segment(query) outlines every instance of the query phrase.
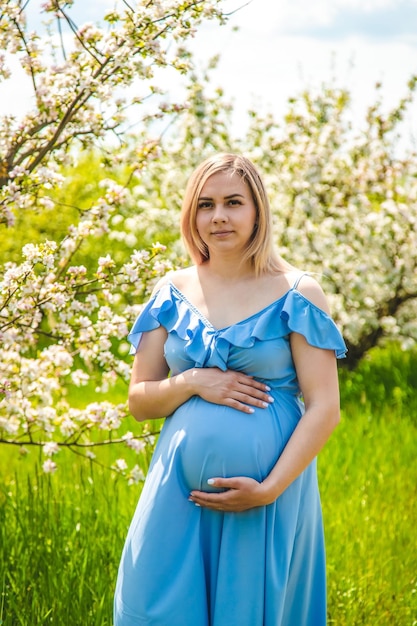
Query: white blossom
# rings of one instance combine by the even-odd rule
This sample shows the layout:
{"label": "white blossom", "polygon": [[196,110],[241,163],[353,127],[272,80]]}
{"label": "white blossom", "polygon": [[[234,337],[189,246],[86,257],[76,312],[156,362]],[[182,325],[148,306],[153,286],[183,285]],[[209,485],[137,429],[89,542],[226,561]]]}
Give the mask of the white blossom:
{"label": "white blossom", "polygon": [[114,462],[113,466],[116,470],[120,472],[124,472],[128,467],[126,461],[123,459],[118,459]]}
{"label": "white blossom", "polygon": [[47,456],[51,456],[58,453],[59,452],[59,448],[58,444],[54,441],[48,441],[50,442],[46,442],[43,446],[43,453]]}
{"label": "white blossom", "polygon": [[53,461],[50,459],[48,459],[44,461],[42,465],[42,468],[45,473],[54,473],[57,469],[57,464]]}
{"label": "white blossom", "polygon": [[128,475],[128,484],[130,485],[137,484],[145,479],[144,473],[142,469],[137,465],[135,465],[130,471]]}

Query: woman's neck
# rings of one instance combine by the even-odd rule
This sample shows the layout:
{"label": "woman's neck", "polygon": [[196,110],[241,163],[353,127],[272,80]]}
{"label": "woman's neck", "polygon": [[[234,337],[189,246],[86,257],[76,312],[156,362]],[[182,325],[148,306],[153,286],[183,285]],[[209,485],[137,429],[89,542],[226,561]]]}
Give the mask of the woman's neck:
{"label": "woman's neck", "polygon": [[239,261],[234,262],[230,262],[230,260],[221,259],[217,260],[210,259],[197,268],[198,273],[202,276],[220,281],[224,283],[230,283],[238,281],[243,282],[255,278],[255,272],[252,263]]}

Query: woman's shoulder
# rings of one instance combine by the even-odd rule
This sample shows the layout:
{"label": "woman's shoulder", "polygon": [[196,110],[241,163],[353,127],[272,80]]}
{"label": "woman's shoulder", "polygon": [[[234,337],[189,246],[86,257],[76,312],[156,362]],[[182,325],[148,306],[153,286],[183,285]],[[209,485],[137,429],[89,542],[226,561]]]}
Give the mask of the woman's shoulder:
{"label": "woman's shoulder", "polygon": [[162,289],[165,285],[173,284],[178,290],[182,291],[183,286],[187,284],[191,278],[196,275],[196,271],[194,266],[189,267],[170,271],[166,274],[160,279],[158,280],[153,289],[153,294],[155,294]]}
{"label": "woman's shoulder", "polygon": [[307,272],[299,272],[295,279],[294,285],[297,291],[313,304],[327,313],[330,313],[329,305],[325,294],[320,284],[317,279]]}

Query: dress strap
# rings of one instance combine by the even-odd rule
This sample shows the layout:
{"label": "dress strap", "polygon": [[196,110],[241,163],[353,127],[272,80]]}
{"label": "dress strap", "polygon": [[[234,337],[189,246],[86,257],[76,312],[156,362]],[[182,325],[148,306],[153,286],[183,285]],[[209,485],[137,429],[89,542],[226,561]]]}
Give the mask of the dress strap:
{"label": "dress strap", "polygon": [[309,273],[307,272],[303,272],[297,277],[292,287],[291,286],[291,290],[296,290],[301,280],[304,276],[309,275]]}

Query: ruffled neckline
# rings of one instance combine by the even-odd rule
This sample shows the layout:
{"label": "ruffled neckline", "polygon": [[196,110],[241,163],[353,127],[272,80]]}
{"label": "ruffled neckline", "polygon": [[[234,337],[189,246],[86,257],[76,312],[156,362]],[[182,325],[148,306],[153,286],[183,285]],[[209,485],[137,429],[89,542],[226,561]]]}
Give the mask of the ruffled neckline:
{"label": "ruffled neckline", "polygon": [[[185,295],[172,281],[169,281],[165,284],[170,287],[175,294],[192,310],[208,329],[216,333],[220,333],[228,331],[228,330],[237,326],[249,323],[257,317],[268,312],[272,308],[276,306],[287,297],[291,291],[296,291],[301,297],[305,297],[300,292],[292,287],[287,290],[283,295],[253,314],[234,323],[220,328],[215,327],[203,314],[195,305],[193,305]],[[313,307],[314,305],[306,299]]]}
{"label": "ruffled neckline", "polygon": [[231,325],[218,329],[200,312],[172,282],[168,281],[158,290],[144,307],[136,320],[128,337],[134,352],[137,348],[143,332],[152,330],[162,325],[168,333],[175,335],[185,342],[185,352],[199,366],[216,366],[226,370],[230,348],[251,348],[256,341],[267,341],[287,337],[292,331],[302,334],[311,346],[334,350],[338,358],[345,356],[346,348],[342,337],[334,322],[328,314],[310,301],[293,286],[277,299],[250,316]]}

